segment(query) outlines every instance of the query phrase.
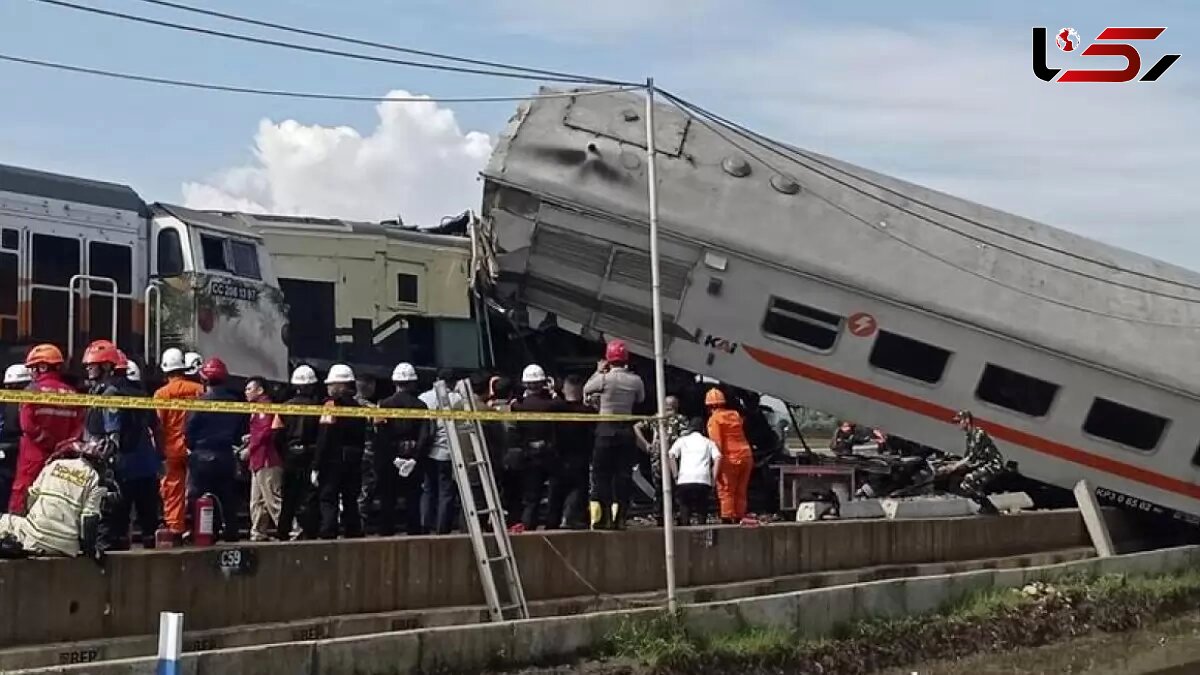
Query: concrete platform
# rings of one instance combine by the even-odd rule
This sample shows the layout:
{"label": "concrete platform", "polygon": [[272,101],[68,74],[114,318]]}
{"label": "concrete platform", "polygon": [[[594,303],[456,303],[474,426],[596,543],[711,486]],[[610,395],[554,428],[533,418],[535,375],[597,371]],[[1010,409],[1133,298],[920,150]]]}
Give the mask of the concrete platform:
{"label": "concrete platform", "polygon": [[[161,610],[185,612],[190,631],[361,614],[480,605],[482,598],[468,538],[448,536],[270,544],[114,554],[103,572],[89,561],[56,559],[0,561],[0,645],[19,646],[154,634]],[[710,586],[823,571],[1001,557],[1091,545],[1078,512],[1069,510],[986,518],[926,520],[789,523],[756,528],[682,528],[676,531],[677,576],[680,587]],[[657,531],[532,533],[512,537],[528,599],[532,601],[651,592],[663,587],[662,534]],[[236,556],[251,563],[245,571],[228,573],[220,565]]]}

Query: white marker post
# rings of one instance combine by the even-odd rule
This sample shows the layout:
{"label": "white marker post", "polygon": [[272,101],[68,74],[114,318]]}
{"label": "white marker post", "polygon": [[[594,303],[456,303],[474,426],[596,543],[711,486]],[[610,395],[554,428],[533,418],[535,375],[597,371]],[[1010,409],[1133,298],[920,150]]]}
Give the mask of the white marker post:
{"label": "white marker post", "polygon": [[666,429],[665,359],[660,286],[660,261],[658,247],[658,215],[655,142],[654,137],[654,78],[648,78],[646,85],[646,127],[649,224],[653,326],[653,341],[657,406],[657,432],[656,437],[659,448],[662,473],[664,555],[668,609],[673,615],[677,609],[674,540],[674,512]]}
{"label": "white marker post", "polygon": [[178,675],[182,672],[181,663],[183,632],[183,613],[160,612],[160,621],[158,655],[156,675]]}

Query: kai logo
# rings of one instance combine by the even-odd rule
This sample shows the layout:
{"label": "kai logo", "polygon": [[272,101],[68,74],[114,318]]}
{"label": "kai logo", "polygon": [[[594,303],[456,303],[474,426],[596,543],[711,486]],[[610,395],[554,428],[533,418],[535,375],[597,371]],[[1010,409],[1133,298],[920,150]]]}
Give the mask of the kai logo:
{"label": "kai logo", "polygon": [[728,354],[733,354],[737,351],[739,344],[714,335],[708,334],[703,342],[706,348],[722,351]]}

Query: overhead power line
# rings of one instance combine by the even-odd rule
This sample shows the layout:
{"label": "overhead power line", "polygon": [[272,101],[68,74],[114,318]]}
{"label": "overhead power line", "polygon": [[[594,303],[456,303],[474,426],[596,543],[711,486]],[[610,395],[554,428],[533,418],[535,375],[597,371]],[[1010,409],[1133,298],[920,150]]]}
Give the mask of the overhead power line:
{"label": "overhead power line", "polygon": [[112,71],[14,56],[0,53],[0,61],[4,61],[108,78],[204,90],[300,99],[363,102],[461,103],[510,102],[534,99],[597,95],[632,90],[627,87],[600,88],[558,93],[517,96],[443,97],[387,97],[317,93],[255,88],[164,78]]}
{"label": "overhead power line", "polygon": [[411,48],[332,33],[301,28],[203,8],[165,0],[136,0],[147,4],[175,9],[187,12],[302,35],[368,47],[467,64],[508,70],[536,75],[546,78],[562,78],[583,83],[606,84],[623,84],[616,81],[584,75],[522,66],[493,61],[468,58],[442,53]]}
{"label": "overhead power line", "polygon": [[[903,238],[888,230],[877,228],[874,223],[844,206],[816,192],[810,192],[813,196],[873,231],[882,233],[901,244],[953,268],[1023,295],[1085,313],[1141,324],[1166,327],[1196,329],[1200,325],[1155,321],[1120,315],[1081,306],[1033,292],[1001,281],[956,263]],[[738,135],[760,147],[775,153],[797,164],[803,164],[755,138],[752,133],[739,132],[719,122],[700,108],[670,93],[659,90],[661,94],[679,108],[685,114],[731,145],[771,170],[784,175],[788,174],[752,150],[734,140],[718,127],[724,127],[727,132]],[[1200,299],[1149,290],[1057,265],[989,242],[984,242],[990,246],[1036,263],[1106,284],[1121,287],[1140,292],[1190,303],[1198,303]],[[931,222],[935,222],[918,214],[913,214],[916,218]]]}
{"label": "overhead power line", "polygon": [[[819,158],[759,133],[668,92],[660,90],[663,94],[682,108],[687,108],[737,132],[741,136],[751,139],[759,146],[822,177],[837,183],[866,197],[970,240],[1002,250],[1032,261],[1055,267],[1053,263],[999,245],[981,237],[950,226],[891,201],[806,163],[810,162],[904,200],[995,234],[1044,250],[1119,273],[1200,292],[1200,285],[1193,284],[1153,274],[1130,269],[1114,263],[1071,251],[1012,232],[930,203],[919,198],[855,174]],[[1160,296],[1192,302],[1200,302],[1200,298],[1184,297],[1115,282],[1106,277],[1096,277],[1068,268],[1059,268],[1082,276]]]}
{"label": "overhead power line", "polygon": [[67,8],[98,15],[187,32],[254,44],[277,47],[290,50],[363,61],[434,70],[523,80],[568,82],[576,84],[585,83],[595,83],[625,86],[642,86],[638,83],[610,81],[581,80],[568,77],[555,77],[431,63],[384,57],[299,44],[222,31],[87,6],[64,0],[34,0],[35,2]]}

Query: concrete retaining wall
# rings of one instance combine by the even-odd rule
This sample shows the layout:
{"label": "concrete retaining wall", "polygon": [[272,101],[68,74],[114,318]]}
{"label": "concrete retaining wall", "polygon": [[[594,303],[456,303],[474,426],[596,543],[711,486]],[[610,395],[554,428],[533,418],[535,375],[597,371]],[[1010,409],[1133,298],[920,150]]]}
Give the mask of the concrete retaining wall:
{"label": "concrete retaining wall", "polygon": [[[0,645],[16,646],[155,633],[160,611],[185,611],[190,629],[200,630],[332,616],[483,604],[468,538],[460,536],[245,545],[237,548],[255,561],[248,573],[225,575],[218,566],[225,548],[185,549],[112,555],[103,573],[87,560],[29,560],[0,562]],[[999,557],[1089,545],[1085,529],[1076,511],[1055,511],[985,519],[832,522],[761,527],[683,528],[676,535],[678,584],[697,586],[801,574],[815,571]],[[663,588],[663,562],[660,529],[622,532],[575,532],[517,535],[512,540],[529,600],[647,592]]]}
{"label": "concrete retaining wall", "polygon": [[[469,672],[485,667],[561,661],[585,652],[626,621],[651,618],[662,613],[654,608],[568,617],[421,630],[184,655],[182,672],[188,675],[212,675],[236,672],[270,675],[318,675],[327,674],[398,675],[435,672]],[[928,612],[971,591],[989,587],[1018,587],[1033,580],[1052,580],[1070,574],[1134,573],[1139,574],[1163,573],[1193,568],[1200,562],[1200,547],[1193,546],[1021,569],[986,570],[849,585],[685,607],[684,618],[688,629],[703,634],[727,633],[748,626],[797,629],[809,637],[827,636],[837,624],[853,620]],[[18,672],[28,674],[150,675],[155,669],[155,659],[133,659],[85,666],[67,666]]]}

